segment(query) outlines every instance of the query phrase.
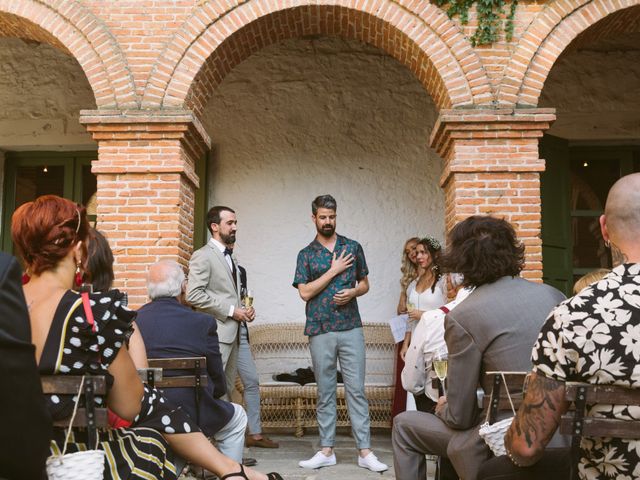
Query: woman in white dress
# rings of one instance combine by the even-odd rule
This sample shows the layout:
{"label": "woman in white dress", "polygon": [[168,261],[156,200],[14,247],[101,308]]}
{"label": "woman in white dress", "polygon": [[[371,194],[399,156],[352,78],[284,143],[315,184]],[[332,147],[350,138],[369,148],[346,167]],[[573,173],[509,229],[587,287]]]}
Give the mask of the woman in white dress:
{"label": "woman in white dress", "polygon": [[[446,280],[441,274],[438,264],[438,256],[441,249],[440,243],[434,237],[428,236],[419,241],[416,247],[416,262],[421,271],[419,276],[408,285],[407,306],[409,323],[401,351],[401,357],[403,361],[410,344],[411,335],[423,313],[444,305],[447,301]],[[417,406],[420,411],[420,405]]]}

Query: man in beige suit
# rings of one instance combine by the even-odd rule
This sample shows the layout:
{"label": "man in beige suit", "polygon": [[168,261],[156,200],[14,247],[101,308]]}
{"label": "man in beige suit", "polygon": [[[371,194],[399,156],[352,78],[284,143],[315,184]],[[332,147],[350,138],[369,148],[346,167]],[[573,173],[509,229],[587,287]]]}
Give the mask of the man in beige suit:
{"label": "man in beige suit", "polygon": [[220,347],[227,383],[227,400],[234,389],[237,365],[239,322],[251,322],[255,317],[254,308],[244,308],[241,304],[239,271],[233,251],[233,246],[236,240],[237,221],[235,212],[230,208],[222,206],[215,206],[208,211],[206,222],[212,237],[205,246],[195,251],[190,261],[186,300],[198,310],[211,315],[217,320]]}

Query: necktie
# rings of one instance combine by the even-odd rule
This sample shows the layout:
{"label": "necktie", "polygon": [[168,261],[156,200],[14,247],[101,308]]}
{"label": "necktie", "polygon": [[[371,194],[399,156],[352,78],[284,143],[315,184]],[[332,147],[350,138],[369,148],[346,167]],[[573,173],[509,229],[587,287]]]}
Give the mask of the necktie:
{"label": "necktie", "polygon": [[237,291],[237,272],[235,263],[233,260],[232,253],[233,255],[233,249],[226,247],[224,251],[224,255],[228,256],[231,261],[232,269],[232,275],[234,283],[234,285]]}

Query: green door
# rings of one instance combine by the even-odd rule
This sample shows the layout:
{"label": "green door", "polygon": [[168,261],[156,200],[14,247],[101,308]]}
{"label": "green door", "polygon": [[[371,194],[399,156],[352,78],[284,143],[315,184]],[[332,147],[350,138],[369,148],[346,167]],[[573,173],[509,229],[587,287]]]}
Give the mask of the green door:
{"label": "green door", "polygon": [[[96,178],[91,172],[91,161],[97,157],[97,152],[7,152],[5,159],[5,172],[2,230],[2,251],[13,253],[13,244],[11,238],[11,218],[15,210],[23,204],[43,195],[53,194],[68,198],[80,204],[95,206]],[[89,220],[95,223],[95,211],[88,211]]]}
{"label": "green door", "polygon": [[570,183],[569,176],[569,145],[567,140],[545,134],[539,145],[540,155],[546,162],[546,168],[541,177],[542,227],[543,281],[567,294],[571,291],[572,283],[572,251],[569,194]]}
{"label": "green door", "polygon": [[571,296],[574,282],[583,275],[599,268],[611,268],[610,252],[605,247],[599,224],[599,217],[603,213],[608,192],[612,185],[622,176],[640,171],[640,147],[634,146],[571,145],[566,140],[546,134],[540,142],[540,156],[546,160],[546,170],[541,176],[543,281]]}

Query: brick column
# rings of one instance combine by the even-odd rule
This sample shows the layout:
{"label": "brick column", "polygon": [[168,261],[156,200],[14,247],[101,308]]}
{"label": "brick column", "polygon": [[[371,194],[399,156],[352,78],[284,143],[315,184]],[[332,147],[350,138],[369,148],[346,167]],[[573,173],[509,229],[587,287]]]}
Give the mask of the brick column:
{"label": "brick column", "polygon": [[431,145],[445,161],[445,167],[440,183],[445,192],[445,218],[447,231],[459,221],[474,214],[489,214],[504,218],[513,224],[526,249],[526,264],[523,277],[541,281],[542,275],[540,174],[545,168],[544,160],[539,158],[538,140],[555,119],[555,109],[523,109],[463,110],[442,110],[431,135]]}
{"label": "brick column", "polygon": [[98,160],[92,163],[92,171],[97,177],[97,226],[108,238],[114,253],[115,287],[128,291],[131,307],[137,307],[146,302],[145,272],[150,264],[161,259],[174,259],[186,265],[193,249],[194,193],[199,186],[199,180],[195,172],[195,162],[211,147],[209,138],[197,119],[188,111],[82,111],[80,120],[98,143]]}

